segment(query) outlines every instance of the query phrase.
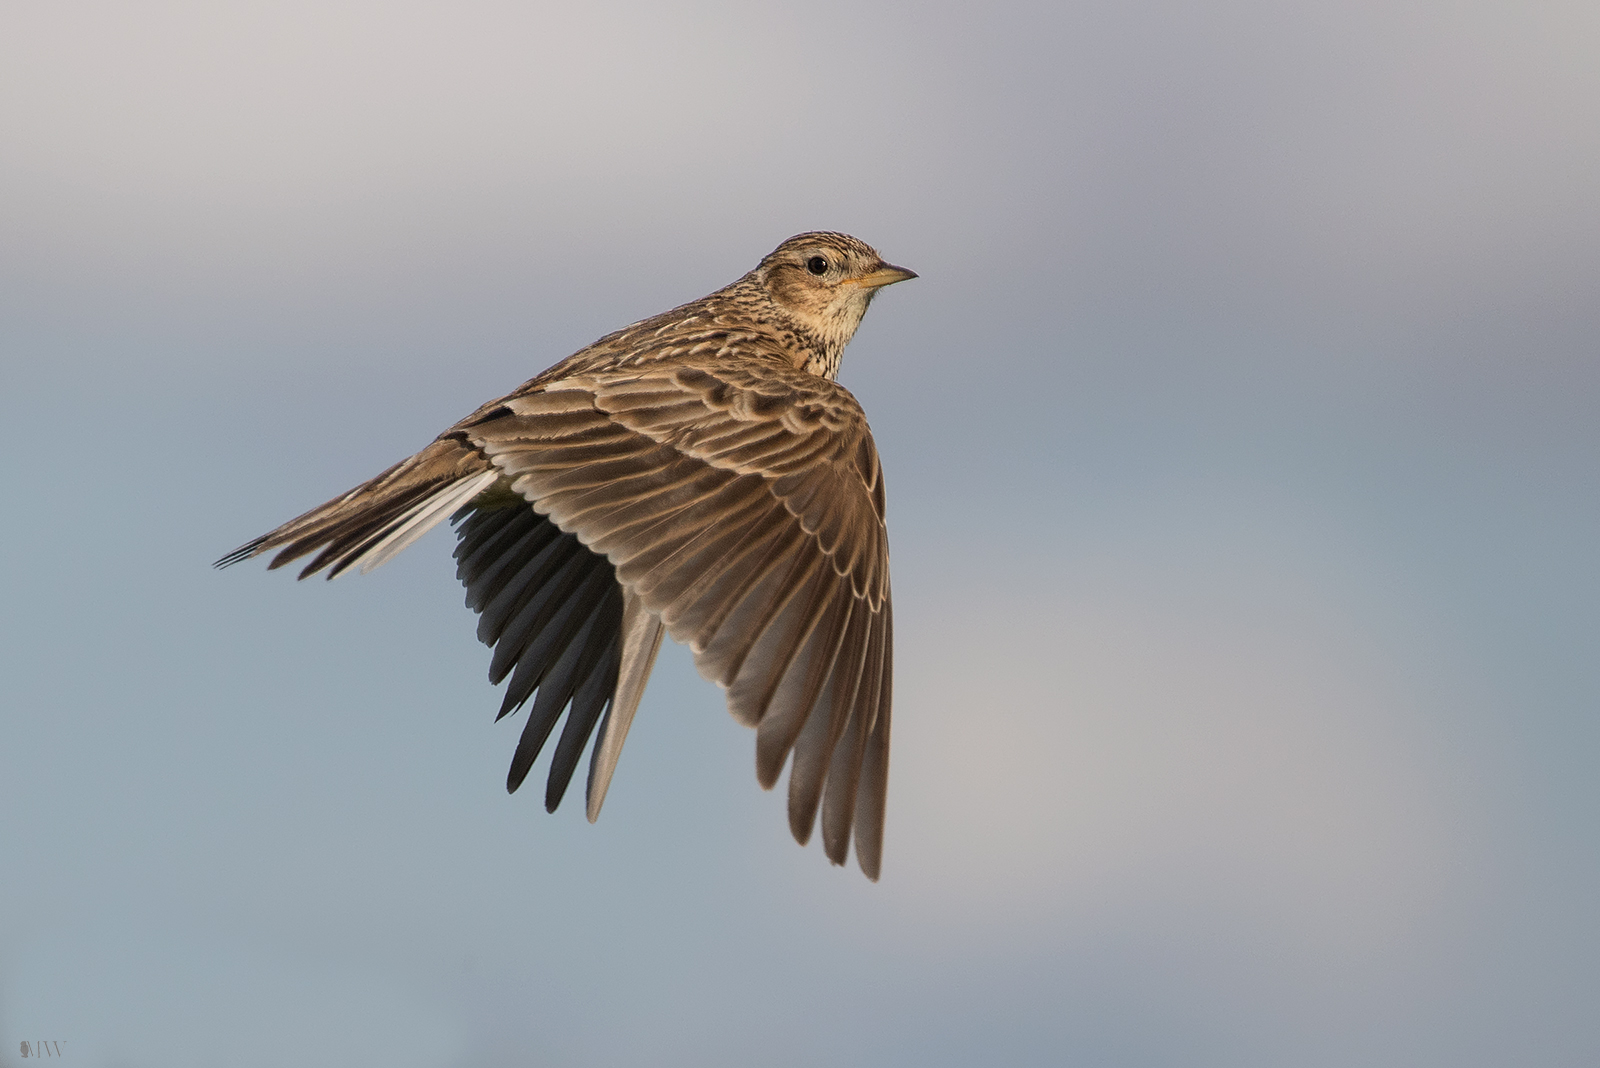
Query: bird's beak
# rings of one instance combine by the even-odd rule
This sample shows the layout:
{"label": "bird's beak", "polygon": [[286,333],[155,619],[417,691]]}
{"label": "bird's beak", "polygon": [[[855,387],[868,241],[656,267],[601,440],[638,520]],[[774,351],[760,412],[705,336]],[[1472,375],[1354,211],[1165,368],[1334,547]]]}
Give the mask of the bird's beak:
{"label": "bird's beak", "polygon": [[845,280],[851,284],[870,289],[876,289],[899,282],[918,277],[916,273],[904,268],[883,263],[877,270],[858,278]]}

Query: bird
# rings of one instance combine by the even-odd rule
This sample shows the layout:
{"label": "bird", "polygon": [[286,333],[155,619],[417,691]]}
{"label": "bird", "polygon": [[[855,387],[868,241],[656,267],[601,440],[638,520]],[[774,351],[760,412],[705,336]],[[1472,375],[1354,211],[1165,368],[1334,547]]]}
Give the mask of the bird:
{"label": "bird", "polygon": [[452,425],[420,452],[219,559],[218,569],[275,550],[270,569],[311,556],[298,577],[373,570],[449,517],[458,537],[454,555],[480,640],[492,648],[489,681],[506,685],[497,721],[532,703],[508,771],[507,790],[515,793],[565,712],[548,772],[545,806],[554,813],[596,728],[586,783],[586,818],[596,821],[665,634],[690,647],[699,674],[721,687],[734,720],[755,730],[756,779],[770,790],[789,764],[787,815],[792,836],[804,847],[820,815],[824,851],[833,865],[845,864],[853,836],[858,867],[875,882],[881,871],[891,717],[892,622],[884,476],[860,402],[836,380],[843,352],[873,299],[887,285],[918,277],[847,234],[817,230],[788,238],[741,278],[711,294],[608,334]]}

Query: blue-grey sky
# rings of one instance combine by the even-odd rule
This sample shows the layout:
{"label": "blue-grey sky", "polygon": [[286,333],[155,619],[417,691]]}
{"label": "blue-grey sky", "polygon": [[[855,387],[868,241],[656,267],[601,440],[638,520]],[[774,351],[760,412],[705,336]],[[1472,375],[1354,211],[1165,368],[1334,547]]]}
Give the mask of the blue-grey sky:
{"label": "blue-grey sky", "polygon": [[[1107,0],[1078,4],[546,5],[469,3],[13,3],[0,20],[0,531],[0,1065],[48,1039],[79,1064],[123,1068],[235,1065],[1073,1065],[1139,1068],[1575,1065],[1600,1057],[1600,200],[1600,10],[1593,4]],[[755,785],[752,741],[678,647],[664,652],[598,825],[502,788],[518,725],[502,722],[441,531],[369,576],[302,584],[253,564],[216,574],[215,557],[407,455],[461,415],[603,333],[729,282],[790,233],[819,227],[853,232],[923,277],[883,294],[847,353],[842,378],[868,409],[888,474],[897,613],[895,738],[884,876],[877,886],[788,840],[778,794]]]}

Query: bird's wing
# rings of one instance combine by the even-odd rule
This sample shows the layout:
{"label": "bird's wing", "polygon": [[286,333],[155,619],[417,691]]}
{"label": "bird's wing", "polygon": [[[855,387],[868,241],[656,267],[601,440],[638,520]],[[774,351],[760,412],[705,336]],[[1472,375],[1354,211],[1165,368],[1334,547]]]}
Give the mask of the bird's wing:
{"label": "bird's wing", "polygon": [[772,787],[792,751],[788,815],[795,838],[805,843],[821,806],[825,850],[834,863],[844,863],[853,827],[859,863],[875,879],[880,865],[890,719],[891,651],[890,595],[882,472],[865,418],[853,396],[833,382],[773,363],[677,360],[545,380],[453,428],[490,458],[520,497],[593,552],[605,555],[623,587],[678,640],[690,645],[700,672],[726,689],[732,715],[757,729],[757,773],[762,786]]}
{"label": "bird's wing", "polygon": [[546,809],[553,812],[563,798],[587,741],[599,723],[601,740],[592,752],[588,786],[590,820],[596,818],[621,747],[660,644],[660,623],[638,606],[617,582],[612,565],[514,494],[499,488],[483,494],[458,514],[458,576],[467,589],[467,605],[479,614],[478,637],[494,649],[489,678],[495,684],[508,678],[499,718],[534,700],[507,775],[507,790],[515,791],[525,779],[564,710],[570,709],[553,755],[547,780]]}

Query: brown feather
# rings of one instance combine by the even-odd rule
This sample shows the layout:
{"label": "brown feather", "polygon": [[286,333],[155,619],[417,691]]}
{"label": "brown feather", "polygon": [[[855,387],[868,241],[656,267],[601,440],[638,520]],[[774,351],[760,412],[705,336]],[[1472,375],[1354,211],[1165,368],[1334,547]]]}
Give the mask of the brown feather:
{"label": "brown feather", "polygon": [[726,688],[729,711],[757,731],[757,781],[770,789],[791,757],[788,818],[796,840],[806,842],[821,808],[826,855],[842,864],[853,832],[861,869],[875,880],[880,869],[888,758],[891,655],[888,552],[882,468],[856,398],[832,380],[843,350],[877,287],[911,276],[845,234],[810,233],[787,240],[745,277],[712,295],[610,334],[457,423],[421,452],[222,558],[219,567],[274,550],[273,568],[311,555],[300,577],[376,566],[452,512],[458,529],[458,573],[491,655],[491,681],[507,680],[502,716],[533,701],[507,780],[513,791],[528,773],[560,716],[567,716],[547,780],[547,807],[558,805],[590,735],[601,727],[589,778],[589,816],[595,817],[664,630],[691,647],[700,673]]}

